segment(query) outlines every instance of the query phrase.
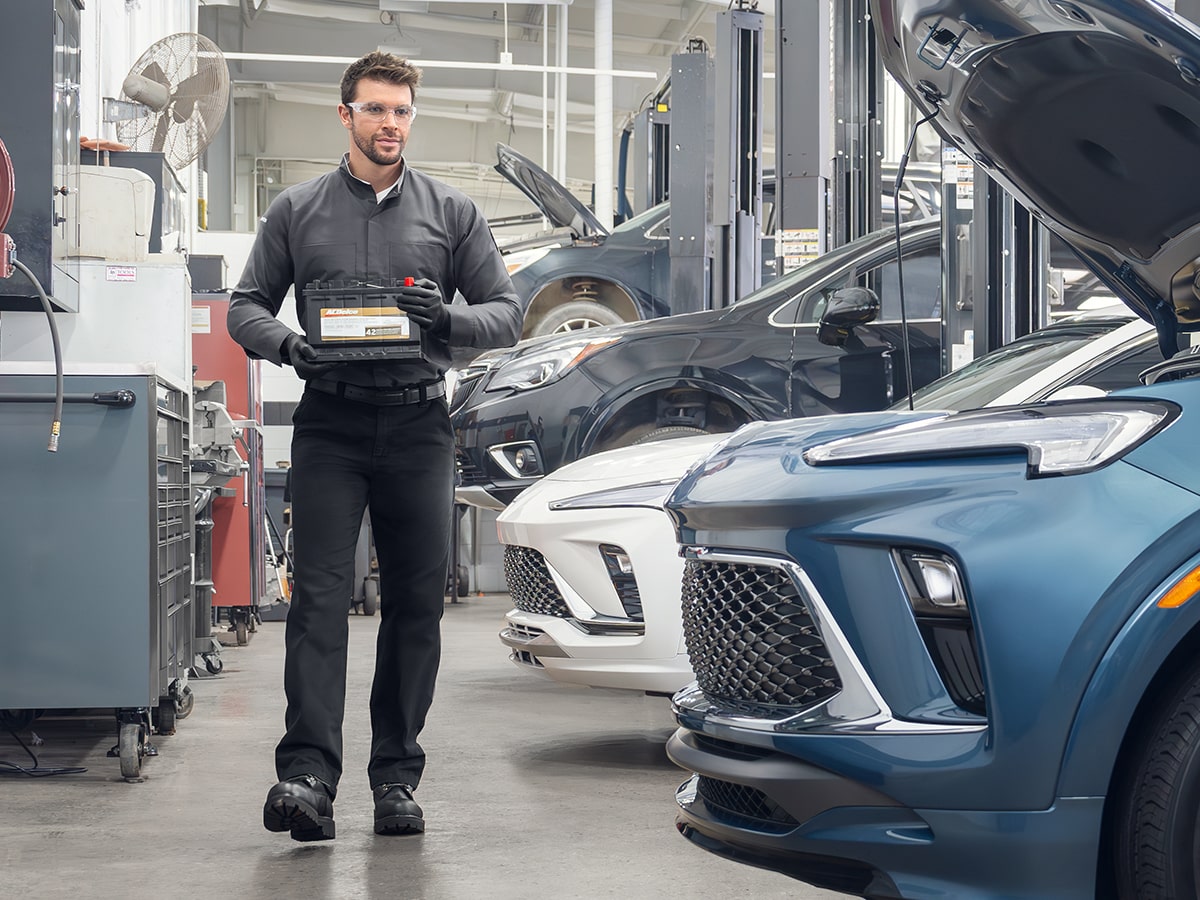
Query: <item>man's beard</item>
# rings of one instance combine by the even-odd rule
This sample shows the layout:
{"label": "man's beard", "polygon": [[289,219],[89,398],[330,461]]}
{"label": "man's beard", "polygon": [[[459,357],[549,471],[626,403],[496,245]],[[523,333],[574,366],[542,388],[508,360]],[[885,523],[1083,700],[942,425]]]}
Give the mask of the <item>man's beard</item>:
{"label": "man's beard", "polygon": [[404,147],[404,140],[398,136],[394,139],[399,143],[393,158],[378,149],[374,142],[373,137],[361,135],[355,132],[354,137],[355,144],[368,160],[380,166],[388,166],[396,164],[400,160]]}

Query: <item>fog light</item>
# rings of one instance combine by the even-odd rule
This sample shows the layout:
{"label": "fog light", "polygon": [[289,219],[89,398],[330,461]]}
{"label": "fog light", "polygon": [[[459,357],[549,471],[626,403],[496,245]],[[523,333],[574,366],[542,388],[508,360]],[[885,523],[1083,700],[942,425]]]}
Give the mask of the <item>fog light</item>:
{"label": "fog light", "polygon": [[945,608],[962,607],[966,605],[958,584],[956,574],[946,561],[926,558],[915,558],[913,561],[923,579],[929,601],[936,606]]}
{"label": "fog light", "polygon": [[643,608],[636,580],[633,574],[633,565],[627,552],[617,545],[600,544],[599,549],[615,591],[627,616],[636,621],[643,621]]}
{"label": "fog light", "polygon": [[489,455],[509,478],[529,478],[543,476],[545,472],[536,444],[530,440],[508,444],[492,445],[488,450]]}
{"label": "fog light", "polygon": [[905,584],[915,610],[919,612],[947,615],[968,615],[965,593],[957,568],[952,560],[944,556],[913,551],[900,551],[898,555],[903,564],[902,571],[906,575]]}
{"label": "fog light", "polygon": [[516,451],[514,455],[514,463],[518,471],[525,475],[536,474],[539,467],[537,457],[535,452],[528,448],[523,448]]}
{"label": "fog light", "polygon": [[949,556],[926,550],[898,549],[893,552],[902,583],[912,606],[916,623],[932,660],[952,700],[962,709],[980,716],[986,716],[986,691],[963,581],[956,564]]}

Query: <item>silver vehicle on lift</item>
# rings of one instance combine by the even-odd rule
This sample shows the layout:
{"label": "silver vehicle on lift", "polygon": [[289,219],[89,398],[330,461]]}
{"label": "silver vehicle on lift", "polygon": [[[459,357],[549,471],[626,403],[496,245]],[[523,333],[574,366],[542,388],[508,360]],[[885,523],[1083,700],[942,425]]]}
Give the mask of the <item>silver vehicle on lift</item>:
{"label": "silver vehicle on lift", "polygon": [[[664,316],[671,313],[670,202],[663,202],[608,230],[577,197],[534,162],[504,144],[497,144],[497,170],[528,196],[554,228],[553,232],[502,247],[515,288],[525,306],[523,338]],[[909,165],[901,195],[901,214],[904,221],[935,217],[940,209],[940,171],[936,165]],[[761,278],[764,284],[776,277],[774,238],[775,173],[768,171],[763,178],[762,207],[763,260]],[[895,167],[884,165],[884,219],[890,221],[895,205],[892,199]]]}

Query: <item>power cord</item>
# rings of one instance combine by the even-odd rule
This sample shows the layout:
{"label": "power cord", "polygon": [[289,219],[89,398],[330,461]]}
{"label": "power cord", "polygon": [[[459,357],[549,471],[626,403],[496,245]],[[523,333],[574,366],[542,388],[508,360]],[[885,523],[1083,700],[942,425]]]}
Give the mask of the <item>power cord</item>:
{"label": "power cord", "polygon": [[37,757],[12,728],[4,717],[0,717],[0,724],[4,725],[5,729],[29,756],[33,761],[33,767],[22,766],[5,760],[0,760],[0,776],[8,776],[23,775],[31,777],[44,777],[48,776],[86,773],[86,767],[41,767]]}
{"label": "power cord", "polygon": [[12,262],[13,266],[27,277],[35,287],[48,320],[53,347],[56,379],[55,402],[50,439],[46,449],[51,452],[57,452],[61,427],[64,389],[63,364],[59,334],[51,303],[41,283],[30,269],[18,259],[14,258]]}

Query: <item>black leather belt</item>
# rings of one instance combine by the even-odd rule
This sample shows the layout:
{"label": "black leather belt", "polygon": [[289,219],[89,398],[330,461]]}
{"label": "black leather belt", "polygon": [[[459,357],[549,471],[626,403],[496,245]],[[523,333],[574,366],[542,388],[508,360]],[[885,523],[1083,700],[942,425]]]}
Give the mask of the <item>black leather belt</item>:
{"label": "black leather belt", "polygon": [[446,386],[443,380],[419,384],[400,389],[386,389],[368,388],[340,382],[335,383],[316,380],[308,382],[307,386],[314,390],[351,400],[380,406],[403,405],[422,403],[445,396]]}

